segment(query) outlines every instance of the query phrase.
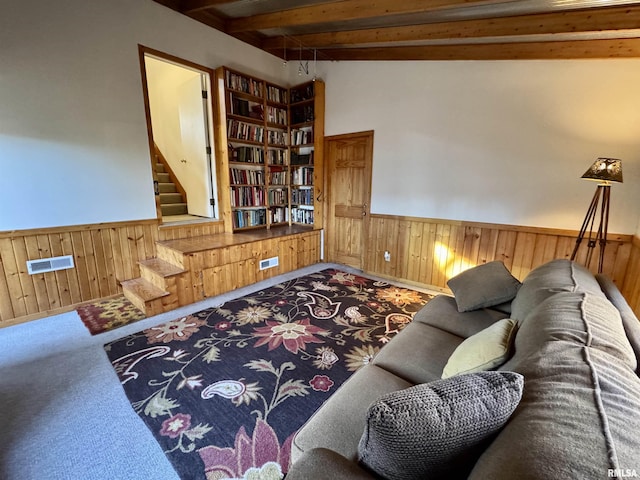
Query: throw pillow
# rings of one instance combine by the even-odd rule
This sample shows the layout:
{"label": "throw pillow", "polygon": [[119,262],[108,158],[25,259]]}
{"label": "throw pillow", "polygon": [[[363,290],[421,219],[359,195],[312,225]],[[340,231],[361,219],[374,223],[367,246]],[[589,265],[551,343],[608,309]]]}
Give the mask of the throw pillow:
{"label": "throw pillow", "polygon": [[452,353],[443,370],[442,378],[447,378],[455,375],[495,369],[507,361],[511,353],[518,324],[515,320],[507,318],[499,321],[464,340]]}
{"label": "throw pillow", "polygon": [[506,423],[521,399],[524,378],[518,373],[493,371],[467,374],[416,386],[384,395],[369,408],[365,430],[359,444],[359,459],[364,466],[383,478],[391,480],[405,480],[431,478],[446,478],[450,480],[466,478],[478,458],[493,437]]}
{"label": "throw pillow", "polygon": [[521,284],[507,269],[501,261],[493,261],[467,270],[450,279],[447,284],[454,294],[459,313],[498,305],[513,300]]}

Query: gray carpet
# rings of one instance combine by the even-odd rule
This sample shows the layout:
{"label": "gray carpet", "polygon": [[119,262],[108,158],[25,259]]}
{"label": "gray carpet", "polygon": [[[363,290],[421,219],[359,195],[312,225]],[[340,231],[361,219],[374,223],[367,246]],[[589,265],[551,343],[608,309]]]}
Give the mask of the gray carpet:
{"label": "gray carpet", "polygon": [[267,287],[288,279],[333,267],[357,273],[354,269],[332,264],[318,264],[220,296],[95,336],[90,335],[75,311],[11,327],[0,329],[0,478],[4,480],[151,480],[172,480],[178,477],[148,429],[131,407],[103,349],[103,344],[175,318],[204,309]]}

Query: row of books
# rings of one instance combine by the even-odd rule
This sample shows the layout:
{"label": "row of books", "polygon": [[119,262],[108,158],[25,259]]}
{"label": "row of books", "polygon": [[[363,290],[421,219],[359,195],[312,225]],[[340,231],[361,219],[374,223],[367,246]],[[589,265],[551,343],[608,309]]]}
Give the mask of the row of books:
{"label": "row of books", "polygon": [[270,101],[285,104],[287,103],[287,90],[279,88],[274,86],[268,85],[267,88],[267,99]]}
{"label": "row of books", "polygon": [[313,190],[309,188],[305,189],[300,189],[294,188],[291,193],[291,200],[292,204],[305,205],[313,205],[314,201],[313,196]]}
{"label": "row of books", "polygon": [[243,92],[258,97],[263,97],[263,87],[262,82],[228,71],[227,70],[226,75],[227,88]]}
{"label": "row of books", "polygon": [[310,129],[292,129],[290,134],[291,136],[291,145],[302,145],[311,144],[314,142],[314,138],[313,129],[309,128]]}
{"label": "row of books", "polygon": [[314,161],[314,151],[309,152],[311,153],[301,154],[291,151],[291,165],[313,165]]}
{"label": "row of books", "polygon": [[237,210],[232,212],[233,224],[234,228],[243,228],[264,225],[266,225],[266,213],[265,209],[259,209],[255,210]]}
{"label": "row of books", "polygon": [[314,120],[314,105],[303,105],[298,106],[294,107],[291,107],[291,124],[298,124],[302,123],[311,122]]}
{"label": "row of books", "polygon": [[267,121],[271,123],[275,123],[283,125],[287,125],[287,114],[286,110],[280,108],[268,106],[267,109]]}
{"label": "row of books", "polygon": [[231,203],[232,207],[240,207],[263,206],[265,203],[265,192],[263,188],[256,186],[242,186],[238,187],[231,187]]}
{"label": "row of books", "polygon": [[267,153],[269,165],[286,165],[287,161],[286,150],[270,149]]}
{"label": "row of books", "polygon": [[[241,146],[235,147],[229,144],[230,161],[237,162],[251,163],[258,164],[264,164],[264,150],[260,147],[255,147]],[[269,153],[269,157],[271,160],[271,150]]]}
{"label": "row of books", "polygon": [[283,205],[288,203],[287,189],[269,189],[268,193],[269,205]]}
{"label": "row of books", "polygon": [[286,131],[277,130],[273,130],[269,129],[267,138],[269,145],[276,145],[287,146],[287,138]]}
{"label": "row of books", "polygon": [[270,173],[269,178],[269,183],[272,185],[287,185],[287,180],[288,180],[287,176],[287,171],[285,170],[273,171],[273,169]]}
{"label": "row of books", "polygon": [[295,207],[291,209],[291,218],[292,222],[307,224],[314,224],[314,210],[312,209],[301,207]]}
{"label": "row of books", "polygon": [[258,170],[238,168],[231,168],[230,171],[230,179],[232,185],[245,185],[249,184],[256,185],[264,185],[264,170]]}
{"label": "row of books", "polygon": [[272,207],[268,210],[270,223],[279,223],[288,222],[288,207]]}
{"label": "row of books", "polygon": [[235,139],[252,141],[257,142],[264,142],[264,128],[260,126],[232,119],[229,119],[227,127],[228,129],[228,136]]}
{"label": "row of books", "polygon": [[314,86],[313,82],[308,84],[301,87],[290,90],[290,95],[291,103],[294,103],[308,100],[314,98]]}
{"label": "row of books", "polygon": [[255,102],[250,102],[250,101],[232,96],[231,103],[231,114],[237,115],[263,120],[264,118],[264,114],[263,105]]}
{"label": "row of books", "polygon": [[313,167],[298,167],[296,168],[292,168],[291,176],[293,185],[313,185],[313,175],[314,171]]}

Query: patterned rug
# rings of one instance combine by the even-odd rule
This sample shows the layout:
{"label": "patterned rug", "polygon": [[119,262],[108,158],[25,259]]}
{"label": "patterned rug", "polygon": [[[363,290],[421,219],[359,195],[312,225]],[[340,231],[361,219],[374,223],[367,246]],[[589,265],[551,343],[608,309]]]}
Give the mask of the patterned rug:
{"label": "patterned rug", "polygon": [[83,305],[76,308],[77,312],[85,326],[89,329],[90,333],[94,335],[108,331],[142,319],[146,318],[144,314],[133,305],[123,294],[114,298],[102,300],[92,303]]}
{"label": "patterned rug", "polygon": [[281,479],[288,468],[292,436],[335,390],[354,372],[371,361],[376,354],[413,316],[432,296],[336,270],[327,270],[285,282],[242,298],[146,330],[105,345],[105,349],[135,410],[148,426],[182,479]]}

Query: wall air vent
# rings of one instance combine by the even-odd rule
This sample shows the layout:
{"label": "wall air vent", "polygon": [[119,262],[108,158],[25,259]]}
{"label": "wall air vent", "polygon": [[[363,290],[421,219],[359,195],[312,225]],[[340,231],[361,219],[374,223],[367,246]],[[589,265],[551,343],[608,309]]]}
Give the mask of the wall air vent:
{"label": "wall air vent", "polygon": [[26,262],[28,271],[30,275],[48,272],[65,269],[73,268],[74,266],[73,257],[69,255],[67,256],[53,257],[44,259],[32,260]]}
{"label": "wall air vent", "polygon": [[262,270],[268,269],[279,265],[278,260],[279,257],[272,257],[272,258],[261,260],[259,264],[259,269]]}

